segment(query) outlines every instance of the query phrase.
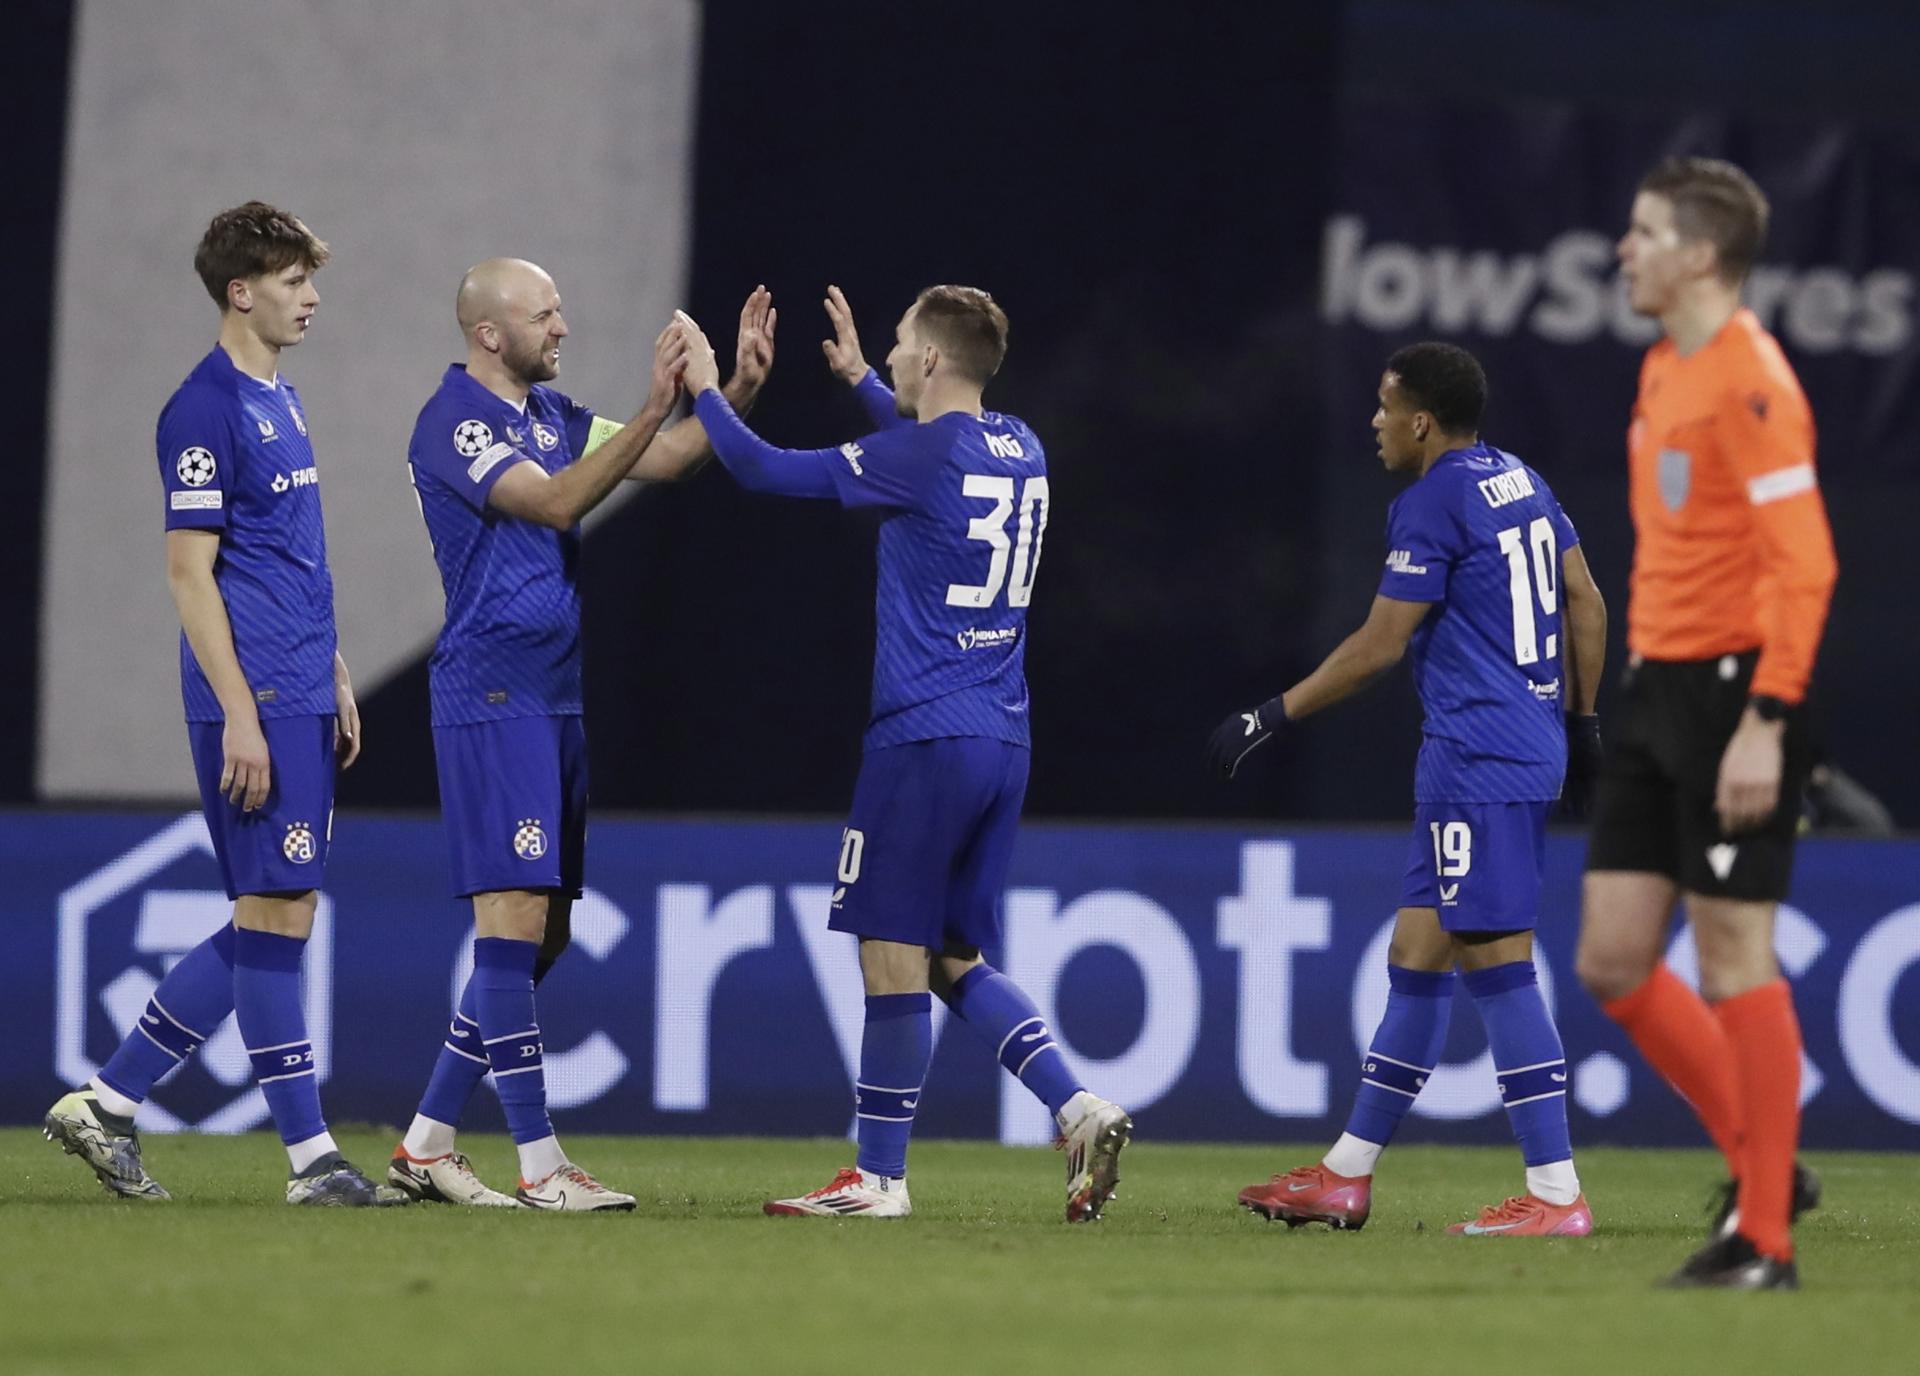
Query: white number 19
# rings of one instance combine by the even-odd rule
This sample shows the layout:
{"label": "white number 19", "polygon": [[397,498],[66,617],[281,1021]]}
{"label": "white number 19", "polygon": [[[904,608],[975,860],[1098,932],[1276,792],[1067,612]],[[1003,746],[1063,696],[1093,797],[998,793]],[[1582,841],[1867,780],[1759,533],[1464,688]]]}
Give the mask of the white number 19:
{"label": "white number 19", "polygon": [[[1524,545],[1520,526],[1500,530],[1497,541],[1509,564],[1515,658],[1518,665],[1534,664],[1542,658],[1534,609],[1536,596],[1543,615],[1552,616],[1557,609],[1557,542],[1550,518],[1538,517],[1527,527]],[[1547,635],[1543,657],[1553,660],[1559,648],[1557,635]],[[1529,575],[1528,546],[1531,550],[1531,579]]]}

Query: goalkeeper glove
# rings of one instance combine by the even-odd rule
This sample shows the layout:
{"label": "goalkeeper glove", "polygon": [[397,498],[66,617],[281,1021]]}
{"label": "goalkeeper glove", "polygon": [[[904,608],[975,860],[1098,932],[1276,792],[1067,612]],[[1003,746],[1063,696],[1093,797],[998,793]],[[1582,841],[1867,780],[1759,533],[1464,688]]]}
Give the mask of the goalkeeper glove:
{"label": "goalkeeper glove", "polygon": [[1561,799],[1563,812],[1572,818],[1583,819],[1589,815],[1596,793],[1603,760],[1603,750],[1599,716],[1567,713],[1565,719],[1568,752],[1566,769]]}
{"label": "goalkeeper glove", "polygon": [[1231,779],[1246,756],[1272,739],[1289,721],[1282,696],[1275,696],[1254,709],[1233,713],[1215,729],[1208,742],[1207,757],[1209,767],[1223,778]]}

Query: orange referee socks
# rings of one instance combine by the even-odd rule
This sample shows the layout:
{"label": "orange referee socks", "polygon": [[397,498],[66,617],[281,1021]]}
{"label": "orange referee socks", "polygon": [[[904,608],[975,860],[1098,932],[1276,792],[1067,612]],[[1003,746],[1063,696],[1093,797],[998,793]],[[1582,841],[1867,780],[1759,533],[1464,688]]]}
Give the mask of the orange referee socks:
{"label": "orange referee socks", "polygon": [[1645,1058],[1692,1107],[1728,1163],[1731,1174],[1740,1177],[1740,1149],[1747,1118],[1740,1074],[1724,1019],[1663,963],[1634,991],[1602,1005],[1604,1012],[1627,1032]]}
{"label": "orange referee socks", "polygon": [[1793,1257],[1790,1220],[1793,1175],[1798,1138],[1802,1041],[1789,987],[1785,979],[1776,979],[1713,1006],[1738,1065],[1747,1111],[1742,1164],[1738,1170],[1740,1231],[1762,1252],[1783,1260]]}

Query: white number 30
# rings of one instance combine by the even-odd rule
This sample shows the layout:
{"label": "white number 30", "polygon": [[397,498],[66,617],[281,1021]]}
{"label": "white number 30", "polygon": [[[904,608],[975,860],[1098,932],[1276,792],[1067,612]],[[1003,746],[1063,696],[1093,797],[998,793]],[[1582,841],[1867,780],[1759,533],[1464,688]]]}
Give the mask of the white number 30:
{"label": "white number 30", "polygon": [[1012,477],[969,474],[963,480],[962,495],[994,501],[991,511],[968,522],[968,539],[989,545],[990,559],[986,580],[980,585],[948,584],[945,600],[948,606],[983,608],[992,604],[1005,583],[1009,607],[1026,607],[1030,601],[1050,508],[1048,478],[1036,475],[1027,479],[1020,491],[1017,537],[1010,541],[1006,526],[1015,509],[1015,483]]}

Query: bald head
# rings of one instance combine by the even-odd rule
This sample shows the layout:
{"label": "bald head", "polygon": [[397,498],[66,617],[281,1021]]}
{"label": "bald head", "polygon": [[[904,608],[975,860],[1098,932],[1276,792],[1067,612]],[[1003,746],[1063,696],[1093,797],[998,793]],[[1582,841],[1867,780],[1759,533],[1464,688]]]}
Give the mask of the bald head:
{"label": "bald head", "polygon": [[456,296],[456,316],[469,348],[469,369],[497,367],[512,381],[522,386],[547,381],[557,376],[559,344],[569,331],[561,314],[560,298],[552,278],[536,264],[517,258],[491,258],[471,267],[463,277]]}
{"label": "bald head", "polygon": [[543,299],[557,294],[550,276],[536,264],[522,259],[501,257],[488,259],[471,267],[462,278],[456,297],[456,316],[463,335],[470,336],[477,325],[484,321],[502,322],[503,318],[523,318],[540,309],[546,303]]}

